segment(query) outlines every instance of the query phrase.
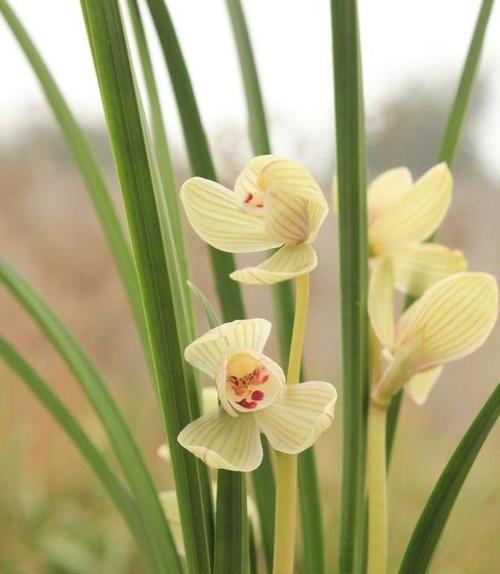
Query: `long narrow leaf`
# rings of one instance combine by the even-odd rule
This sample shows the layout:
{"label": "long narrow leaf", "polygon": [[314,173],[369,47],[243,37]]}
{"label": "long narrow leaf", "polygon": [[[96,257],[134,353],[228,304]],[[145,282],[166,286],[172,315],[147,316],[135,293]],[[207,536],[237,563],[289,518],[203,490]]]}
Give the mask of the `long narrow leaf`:
{"label": "long narrow leaf", "polygon": [[434,554],[451,511],[460,491],[477,456],[490,431],[500,415],[500,383],[484,405],[464,436],[447,464],[436,485],[420,517],[404,556],[400,569],[398,574],[423,574],[427,572]]}
{"label": "long narrow leaf", "polygon": [[126,522],[139,547],[142,551],[146,561],[151,561],[151,567],[158,571],[153,560],[154,553],[134,502],[127,490],[112,470],[103,456],[74,417],[66,408],[47,384],[4,338],[0,338],[0,355],[8,365],[27,386],[47,410],[73,443],[97,477]]}
{"label": "long narrow leaf", "polygon": [[479,65],[487,27],[493,6],[494,0],[483,0],[472,37],[453,103],[450,110],[438,157],[438,161],[446,161],[451,168],[454,161],[461,133],[465,120],[473,88]]}
{"label": "long narrow leaf", "polygon": [[[249,33],[240,0],[226,0],[237,49],[246,97],[250,136],[254,153],[259,156],[271,153],[271,148],[263,99]],[[324,556],[322,522],[319,486],[314,449],[310,449],[298,457],[298,476],[300,496],[301,524],[304,554],[304,567],[306,571],[321,574],[324,570]],[[290,342],[293,325],[294,307],[292,283],[288,281],[272,285],[275,322],[277,329],[282,364],[288,364]],[[268,486],[267,500],[262,501],[261,521],[271,523],[262,525],[264,533],[269,532],[264,538],[268,568],[271,569],[272,553],[269,549],[272,545],[272,538],[274,519],[274,512],[265,511],[264,508],[274,508],[274,490]],[[273,484],[272,468],[268,466],[269,475],[260,477],[267,485]]]}
{"label": "long narrow leaf", "polygon": [[[66,327],[35,290],[12,268],[5,262],[0,260],[0,280],[39,326],[70,369],[86,395],[103,425],[116,455],[123,469],[125,476],[138,505],[147,529],[155,544],[156,558],[160,564],[166,560],[171,566],[173,572],[179,572],[180,565],[173,540],[157,495],[157,491],[137,445],[132,436],[128,427],[97,369]],[[167,563],[161,571],[166,572]],[[164,549],[165,557],[160,549]]]}
{"label": "long narrow leaf", "polygon": [[137,92],[119,7],[117,0],[82,0],[82,6],[95,65],[130,231],[154,364],[156,385],[170,450],[182,523],[188,570],[192,573],[210,572],[213,564],[213,517],[209,479],[206,467],[178,445],[176,438],[181,429],[200,413],[192,370],[185,365],[183,359],[183,345],[186,329],[182,295],[185,286],[180,285],[179,266],[175,259],[175,243],[167,241],[163,234],[169,227],[161,224],[166,215],[155,176],[155,161],[151,156],[140,103]]}
{"label": "long narrow leaf", "polygon": [[147,334],[135,270],[128,244],[120,223],[104,178],[91,150],[86,138],[45,63],[27,32],[6,0],[0,0],[0,11],[23,51],[39,81],[84,181],[115,260],[124,286],[144,345],[147,349]]}
{"label": "long narrow leaf", "polygon": [[[454,162],[467,112],[479,64],[487,28],[493,5],[493,0],[483,0],[472,37],[453,103],[450,109],[438,156],[438,162],[446,161],[451,169]],[[390,461],[402,400],[402,392],[400,392],[391,403],[387,421],[387,456]],[[409,296],[405,303],[405,309],[411,304],[412,300]]]}
{"label": "long narrow leaf", "polygon": [[367,216],[365,174],[365,154],[363,100],[357,10],[356,0],[331,0],[335,91],[335,102],[337,165],[339,197],[340,258],[343,368],[343,449],[342,499],[339,572],[343,573],[361,572],[364,515],[364,494],[366,425],[365,419],[368,371],[367,281],[368,275]]}
{"label": "long narrow leaf", "polygon": [[[196,175],[216,180],[216,173],[188,72],[169,12],[163,0],[148,0],[148,4],[162,49],[166,64],[170,75],[183,129],[192,171]],[[248,539],[246,535],[246,489],[242,475],[232,476],[226,471],[218,471],[218,495],[217,513],[225,513],[217,518],[216,539],[216,548],[226,545],[236,557],[247,553]],[[244,318],[245,312],[239,284],[229,279],[229,274],[234,268],[234,258],[232,254],[222,252],[210,247],[210,254],[212,269],[224,321]],[[225,554],[216,551],[215,571],[221,572],[225,566]],[[244,566],[240,560],[233,562],[234,574],[243,571]],[[231,504],[233,500],[241,500],[243,505]],[[227,512],[231,512],[232,517],[228,519]]]}

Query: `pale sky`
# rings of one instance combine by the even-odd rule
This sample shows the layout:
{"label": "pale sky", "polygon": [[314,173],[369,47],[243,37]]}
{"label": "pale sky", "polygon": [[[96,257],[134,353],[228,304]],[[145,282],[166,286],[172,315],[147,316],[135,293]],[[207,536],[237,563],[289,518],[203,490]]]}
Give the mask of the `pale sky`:
{"label": "pale sky", "polygon": [[[481,0],[376,0],[360,0],[360,8],[366,107],[369,115],[388,99],[415,86],[442,91],[458,78]],[[252,36],[269,116],[295,133],[314,150],[314,142],[332,130],[332,85],[329,0],[248,0],[243,2]],[[189,66],[205,124],[211,136],[224,124],[244,125],[245,106],[234,46],[227,17],[224,0],[169,0],[169,5]],[[98,122],[101,118],[100,101],[78,0],[11,0],[12,5],[28,28],[73,109],[82,121]],[[36,116],[50,117],[41,92],[16,43],[0,18],[0,68],[4,81],[0,90],[0,139],[9,138]],[[475,141],[489,170],[500,176],[500,12],[494,6],[486,41],[481,73],[489,79],[490,91],[474,135]],[[170,89],[162,68],[160,52],[154,41],[155,61],[160,72],[160,84],[170,131],[174,140],[179,140],[179,127],[173,111]],[[287,141],[280,141],[280,133],[274,133],[274,149],[286,154]]]}

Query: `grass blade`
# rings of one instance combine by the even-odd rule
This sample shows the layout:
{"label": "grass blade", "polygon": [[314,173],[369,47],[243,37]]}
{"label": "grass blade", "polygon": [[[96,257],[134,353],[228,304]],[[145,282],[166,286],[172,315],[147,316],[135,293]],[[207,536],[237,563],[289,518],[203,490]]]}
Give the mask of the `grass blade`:
{"label": "grass blade", "polygon": [[130,231],[147,325],[155,372],[156,386],[170,450],[182,523],[188,570],[192,573],[211,572],[213,563],[213,517],[209,479],[206,467],[178,445],[176,438],[181,429],[201,413],[192,370],[183,362],[183,347],[186,331],[186,317],[182,298],[185,287],[181,282],[175,248],[172,238],[165,238],[163,232],[169,227],[161,222],[166,215],[155,177],[155,162],[149,151],[149,144],[128,51],[127,43],[117,0],[110,0],[104,3],[97,0],[82,0],[82,6],[97,74]]}
{"label": "grass blade", "polygon": [[[154,483],[131,433],[116,404],[97,370],[70,332],[35,290],[13,269],[5,262],[0,260],[0,280],[42,330],[74,375],[103,425],[132,492],[136,500],[149,534],[155,543],[156,557],[160,564],[164,559],[171,563],[172,572],[180,572],[180,564],[171,535],[162,510]],[[166,572],[165,566],[162,572]]]}
{"label": "grass blade", "polygon": [[404,556],[400,569],[398,574],[425,574],[428,570],[433,556],[451,511],[460,491],[477,456],[490,431],[500,415],[500,383],[484,405],[464,436],[447,464],[436,485],[420,517]]}
{"label": "grass blade", "polygon": [[438,157],[438,161],[446,161],[451,168],[454,161],[462,128],[464,124],[471,95],[478,69],[483,45],[487,27],[492,9],[494,0],[483,0],[468,51],[454,100],[450,110]]}
{"label": "grass blade", "polygon": [[[162,49],[171,80],[181,120],[189,158],[193,174],[215,180],[217,177],[189,75],[169,12],[163,0],[148,0],[148,4]],[[246,500],[246,487],[242,475],[232,475],[227,471],[218,471],[218,497],[217,506],[216,549],[224,545],[231,549],[234,556],[246,555],[248,551]],[[232,254],[222,252],[210,247],[210,256],[215,283],[224,321],[244,318],[245,312],[240,288],[237,283],[229,279],[229,273],[234,270],[234,258]],[[225,563],[222,555],[216,550],[216,571],[220,572]],[[247,568],[239,559],[232,567],[235,574]],[[236,500],[241,500],[243,504],[232,504]],[[232,513],[230,519],[226,512]]]}
{"label": "grass blade", "polygon": [[115,260],[121,279],[126,290],[136,323],[144,345],[147,349],[147,334],[134,265],[126,238],[121,226],[103,175],[95,159],[85,136],[41,56],[26,30],[6,0],[0,0],[0,11],[35,73],[67,143],[86,186]]}
{"label": "grass blade", "polygon": [[197,286],[190,282],[187,283],[194,295],[198,300],[202,306],[204,311],[207,322],[210,329],[220,326],[221,322],[215,310],[212,305],[208,299],[205,295]]}
{"label": "grass blade", "polygon": [[366,426],[366,401],[368,378],[368,339],[367,294],[368,265],[364,125],[363,102],[357,10],[357,3],[352,0],[331,0],[334,67],[337,169],[339,197],[340,262],[342,313],[343,389],[343,454],[342,501],[339,572],[344,573],[360,572],[363,552],[362,537],[364,521],[364,493]]}
{"label": "grass blade", "polygon": [[[211,156],[206,135],[202,123],[189,75],[169,12],[163,0],[146,0],[148,4],[162,49],[167,67],[169,71],[182,125],[192,172],[195,175],[217,181],[215,168]],[[217,293],[221,305],[224,321],[243,318],[245,313],[240,288],[237,283],[229,279],[229,275],[234,269],[234,256],[229,253],[225,253],[210,247],[210,254]]]}
{"label": "grass blade", "polygon": [[27,386],[52,416],[73,443],[97,477],[126,522],[139,547],[142,551],[146,561],[150,560],[152,568],[159,572],[153,560],[154,553],[133,499],[127,490],[109,466],[107,462],[77,421],[61,402],[47,384],[4,338],[0,338],[0,355],[11,369]]}
{"label": "grass blade", "polygon": [[187,262],[186,251],[182,232],[179,203],[171,157],[160,100],[142,18],[137,0],[128,0],[128,6],[140,59],[146,88],[150,113],[150,123],[154,148],[156,153],[158,169],[165,197],[170,222],[172,226],[172,234],[176,239],[176,251],[184,277],[187,279]]}
{"label": "grass blade", "polygon": [[[438,157],[438,162],[446,161],[451,169],[454,162],[463,126],[465,122],[467,111],[479,65],[487,27],[493,6],[493,0],[483,0],[470,44],[453,103],[450,109]],[[388,461],[390,459],[402,401],[402,391],[393,399],[388,413],[387,426],[387,449]],[[405,309],[413,302],[409,296],[405,303]]]}

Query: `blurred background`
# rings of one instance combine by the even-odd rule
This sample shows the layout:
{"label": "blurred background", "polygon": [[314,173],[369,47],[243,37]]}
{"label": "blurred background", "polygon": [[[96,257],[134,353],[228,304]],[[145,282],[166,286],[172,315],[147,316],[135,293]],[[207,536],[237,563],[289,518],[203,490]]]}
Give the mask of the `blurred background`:
{"label": "blurred background", "polygon": [[[0,69],[3,79],[0,95],[0,253],[37,287],[67,323],[101,369],[130,422],[162,489],[170,487],[169,469],[155,455],[162,438],[161,423],[151,385],[118,276],[80,178],[31,71],[5,25],[0,20]],[[103,491],[70,444],[21,383],[0,364],[0,573],[7,574],[135,574],[142,571],[132,542]],[[360,1],[370,177],[397,165],[408,165],[416,178],[433,165],[480,2],[476,0],[408,3],[392,0]],[[274,151],[307,165],[329,197],[334,164],[332,81],[328,2],[244,2],[261,76]],[[391,573],[395,571],[421,509],[454,447],[500,377],[500,330],[498,326],[484,347],[469,358],[448,366],[424,408],[404,402],[390,476]],[[500,113],[500,11],[494,9],[486,41],[483,62],[455,170],[454,201],[439,237],[442,242],[465,251],[471,268],[499,275]],[[221,180],[229,186],[250,157],[244,100],[234,47],[223,0],[169,2],[190,70]],[[95,79],[78,2],[13,0],[12,5],[28,28],[91,141],[121,207]],[[492,432],[472,470],[449,521],[431,571],[436,574],[494,574],[500,563],[500,472],[499,463],[500,434],[498,428]],[[331,216],[319,237],[320,266],[313,275],[311,311],[306,344],[306,369],[310,378],[330,380],[341,390],[337,225]],[[94,439],[107,452],[107,441],[69,373],[16,303],[1,289],[0,300],[1,332],[30,360],[82,420]],[[318,463],[321,471],[329,559],[335,563],[341,460],[341,411],[336,423],[318,444]],[[189,173],[177,115],[156,40],[151,36],[177,177],[180,184]],[[215,301],[204,244],[186,228],[193,281]],[[271,316],[270,296],[267,289],[244,288],[250,315]],[[199,332],[207,327],[200,315]]]}

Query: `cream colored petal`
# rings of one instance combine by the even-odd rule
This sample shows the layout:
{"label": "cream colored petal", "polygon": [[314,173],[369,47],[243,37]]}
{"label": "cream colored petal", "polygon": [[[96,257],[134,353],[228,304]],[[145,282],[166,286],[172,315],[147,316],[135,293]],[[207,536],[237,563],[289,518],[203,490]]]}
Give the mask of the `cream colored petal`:
{"label": "cream colored petal", "polygon": [[180,556],[185,557],[185,548],[184,543],[177,496],[176,491],[166,491],[160,493],[160,500],[170,528],[174,541],[175,545]]}
{"label": "cream colored petal", "polygon": [[412,176],[408,169],[404,167],[399,167],[384,172],[375,178],[368,187],[368,219],[370,224],[374,222],[383,212],[390,209],[411,189],[412,183]]}
{"label": "cream colored petal", "polygon": [[332,424],[334,410],[337,394],[335,388],[330,383],[314,381],[286,386],[282,396],[266,409],[255,413],[261,431],[265,434],[273,448],[278,451],[289,454],[297,454],[303,451],[313,444],[321,433]]}
{"label": "cream colored petal", "polygon": [[248,284],[271,284],[290,279],[303,274],[311,272],[317,265],[317,255],[313,248],[308,244],[303,244],[296,246],[284,246],[263,263],[259,266],[242,268],[231,273],[230,277],[237,281]]}
{"label": "cream colored petal", "polygon": [[288,201],[291,205],[294,199],[300,198],[307,202],[308,216],[308,229],[310,242],[317,235],[318,231],[328,212],[328,205],[324,196],[319,186],[313,177],[304,167],[297,163],[283,159],[278,159],[269,163],[262,171],[261,180],[265,186],[284,202],[284,197],[288,197]]}
{"label": "cream colored petal", "polygon": [[229,351],[244,348],[261,353],[270,335],[271,323],[265,319],[255,318],[244,320],[239,320],[223,324],[209,331],[197,339],[186,348],[184,356],[189,363],[209,376],[213,379]]}
{"label": "cream colored petal", "polygon": [[436,166],[424,174],[414,185],[411,190],[406,193],[389,209],[383,211],[369,227],[369,238],[371,248],[379,255],[391,247],[422,241],[431,235],[438,228],[446,213],[451,199],[452,177],[447,165],[443,163]]}
{"label": "cream colored petal", "polygon": [[206,242],[220,250],[236,253],[261,251],[270,248],[279,246],[281,242],[268,238],[262,217],[256,216],[241,209],[239,198],[234,192],[214,182],[198,177],[194,177],[185,182],[181,189],[180,195],[189,222],[198,235]]}
{"label": "cream colored petal", "polygon": [[418,298],[433,284],[450,275],[464,271],[467,267],[467,262],[462,252],[458,250],[453,250],[441,245],[425,243],[404,246],[393,250],[392,255],[396,287],[401,291]]}
{"label": "cream colored petal", "polygon": [[404,388],[417,405],[422,405],[425,403],[430,392],[434,386],[442,372],[443,368],[443,364],[423,372],[417,374],[406,384]]}
{"label": "cream colored petal", "polygon": [[285,190],[276,190],[270,189],[266,194],[264,215],[266,230],[269,237],[272,237],[283,243],[290,245],[295,245],[303,243],[309,238],[309,217],[308,202],[301,197],[293,194]]}
{"label": "cream colored petal", "polygon": [[421,337],[422,341],[419,347],[419,370],[423,370],[467,355],[474,351],[486,340],[496,321],[498,310],[498,288],[494,277],[484,273],[458,273],[440,281],[424,293],[422,297],[404,313],[398,322],[395,335],[395,352],[407,346],[417,337]]}
{"label": "cream colored petal", "polygon": [[178,440],[179,444],[201,459],[210,467],[235,471],[248,472],[256,469],[261,464],[263,453],[259,431],[253,414],[244,414],[234,417],[227,414],[223,409],[219,408],[203,416],[191,423],[179,433]]}
{"label": "cream colored petal", "polygon": [[369,285],[368,308],[371,323],[374,331],[381,343],[387,347],[391,347],[393,342],[394,334],[394,314],[393,310],[394,280],[391,260],[387,258],[376,260],[371,275]]}
{"label": "cream colored petal", "polygon": [[[275,161],[280,161],[285,160],[281,156],[270,154],[254,157],[236,179],[235,186],[235,192],[238,196],[239,202],[244,204],[248,203],[249,196],[252,200],[251,203],[255,204],[264,199],[265,190],[262,185],[261,175],[266,166]],[[259,211],[255,210],[256,214]]]}
{"label": "cream colored petal", "polygon": [[219,403],[217,389],[213,386],[209,387],[202,387],[202,412],[205,413],[209,412],[217,408]]}

